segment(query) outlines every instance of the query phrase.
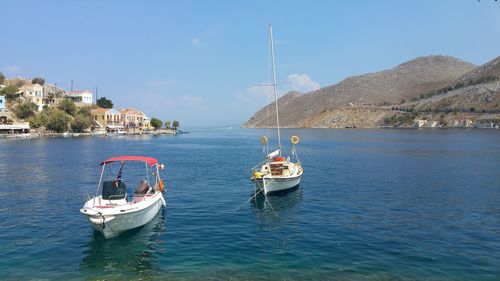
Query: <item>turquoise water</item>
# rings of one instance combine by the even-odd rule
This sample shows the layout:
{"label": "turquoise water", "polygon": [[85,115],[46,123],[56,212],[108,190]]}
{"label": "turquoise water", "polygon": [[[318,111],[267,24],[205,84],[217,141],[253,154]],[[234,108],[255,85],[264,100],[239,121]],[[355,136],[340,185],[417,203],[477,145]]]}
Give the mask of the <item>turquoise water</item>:
{"label": "turquoise water", "polygon": [[[252,196],[253,186],[249,180],[250,168],[263,158],[258,138],[266,130],[194,130],[189,135],[171,136],[91,137],[24,140],[0,140],[0,279],[80,279],[263,280],[500,280],[500,131],[469,130],[284,130],[285,139],[296,133],[302,138],[298,149],[305,171],[300,188],[285,195],[271,197],[270,202],[277,215],[262,198],[242,204]],[[95,234],[79,211],[88,195],[93,194],[100,172],[98,163],[105,158],[123,154],[155,156],[168,166],[163,174],[167,184],[167,207],[148,225],[108,241]]]}

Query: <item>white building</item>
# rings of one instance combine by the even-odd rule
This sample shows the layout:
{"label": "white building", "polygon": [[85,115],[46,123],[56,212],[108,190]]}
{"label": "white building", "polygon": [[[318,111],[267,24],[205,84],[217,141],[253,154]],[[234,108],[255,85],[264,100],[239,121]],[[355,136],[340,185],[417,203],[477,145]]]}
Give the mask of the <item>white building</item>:
{"label": "white building", "polygon": [[427,123],[427,121],[426,120],[418,119],[414,121],[414,127],[419,128],[420,128],[424,127]]}
{"label": "white building", "polygon": [[93,96],[92,92],[86,90],[84,91],[74,91],[66,92],[66,96],[70,98],[75,102],[79,102],[87,104],[93,104]]}

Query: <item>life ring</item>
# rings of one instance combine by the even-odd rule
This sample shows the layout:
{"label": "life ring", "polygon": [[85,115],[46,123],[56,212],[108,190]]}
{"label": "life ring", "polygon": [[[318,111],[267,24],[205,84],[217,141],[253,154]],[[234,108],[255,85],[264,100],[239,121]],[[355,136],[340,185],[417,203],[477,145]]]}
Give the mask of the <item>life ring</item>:
{"label": "life ring", "polygon": [[268,140],[266,136],[263,136],[260,138],[260,142],[262,145],[266,145],[268,142]]}
{"label": "life ring", "polygon": [[300,139],[299,138],[298,136],[292,136],[291,139],[291,143],[295,145],[296,144],[298,144]]}
{"label": "life ring", "polygon": [[164,188],[164,185],[163,180],[160,180],[159,183],[159,191],[162,192]]}

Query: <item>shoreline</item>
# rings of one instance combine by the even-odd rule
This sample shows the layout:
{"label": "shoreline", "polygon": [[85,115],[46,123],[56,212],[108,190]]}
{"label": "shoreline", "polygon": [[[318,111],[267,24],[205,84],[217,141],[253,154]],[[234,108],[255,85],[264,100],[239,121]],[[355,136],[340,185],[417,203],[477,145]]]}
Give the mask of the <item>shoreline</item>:
{"label": "shoreline", "polygon": [[61,133],[34,133],[4,134],[0,134],[0,139],[26,139],[49,138],[63,138],[86,137],[115,137],[122,136],[145,135],[155,136],[160,135],[177,135],[177,132],[173,131],[168,131],[162,130],[164,131],[138,132],[127,132],[122,134],[108,133],[73,133],[69,132]]}

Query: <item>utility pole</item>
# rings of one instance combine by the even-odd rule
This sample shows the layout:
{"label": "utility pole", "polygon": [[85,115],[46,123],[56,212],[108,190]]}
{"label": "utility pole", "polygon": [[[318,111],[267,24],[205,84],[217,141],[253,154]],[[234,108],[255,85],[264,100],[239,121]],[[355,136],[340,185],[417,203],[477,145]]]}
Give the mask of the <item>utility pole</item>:
{"label": "utility pole", "polygon": [[98,88],[96,85],[95,92],[95,102],[97,105],[98,93]]}
{"label": "utility pole", "polygon": [[73,92],[73,80],[71,80],[71,92]]}

